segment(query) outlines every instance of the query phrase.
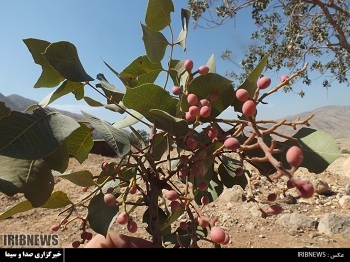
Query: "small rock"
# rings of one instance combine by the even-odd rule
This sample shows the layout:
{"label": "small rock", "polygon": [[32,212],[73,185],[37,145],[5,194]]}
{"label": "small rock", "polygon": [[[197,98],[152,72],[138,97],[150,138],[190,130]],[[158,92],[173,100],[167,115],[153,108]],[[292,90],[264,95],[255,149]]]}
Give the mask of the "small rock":
{"label": "small rock", "polygon": [[314,187],[315,191],[315,193],[322,195],[328,192],[330,188],[327,182],[323,181],[324,180],[315,179],[317,180],[313,180],[312,183]]}
{"label": "small rock", "polygon": [[350,184],[347,184],[345,187],[345,193],[348,195],[350,195]]}
{"label": "small rock", "polygon": [[344,209],[350,209],[350,196],[346,195],[344,196],[339,199],[339,202],[340,206]]}

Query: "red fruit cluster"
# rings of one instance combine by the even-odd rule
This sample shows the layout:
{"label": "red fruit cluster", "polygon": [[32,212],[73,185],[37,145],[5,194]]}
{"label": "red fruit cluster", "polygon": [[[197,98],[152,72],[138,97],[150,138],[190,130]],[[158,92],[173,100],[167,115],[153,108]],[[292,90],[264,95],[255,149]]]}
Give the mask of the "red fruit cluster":
{"label": "red fruit cluster", "polygon": [[246,101],[245,101],[243,105],[242,106],[242,112],[245,116],[252,117],[255,115],[256,111],[256,105],[255,101],[254,101],[250,99]]}
{"label": "red fruit cluster", "polygon": [[104,196],[104,201],[106,205],[110,206],[114,206],[116,203],[116,198],[113,194],[109,193],[106,193]]}
{"label": "red fruit cluster", "polygon": [[236,138],[232,137],[228,138],[224,141],[224,147],[230,150],[234,151],[240,148],[240,143]]}
{"label": "red fruit cluster", "polygon": [[187,101],[190,106],[188,112],[185,113],[185,119],[189,121],[193,121],[199,116],[206,118],[210,116],[212,106],[208,99],[203,99],[199,100],[196,94],[190,93],[192,94],[188,94],[187,99]]}

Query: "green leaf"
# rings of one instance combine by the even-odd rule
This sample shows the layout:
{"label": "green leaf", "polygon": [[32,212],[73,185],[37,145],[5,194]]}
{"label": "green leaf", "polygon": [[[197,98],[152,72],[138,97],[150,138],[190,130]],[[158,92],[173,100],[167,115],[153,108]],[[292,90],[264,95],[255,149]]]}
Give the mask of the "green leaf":
{"label": "green leaf", "polygon": [[51,67],[49,63],[43,55],[46,49],[51,43],[47,41],[38,39],[31,38],[23,39],[23,41],[26,45],[30,52],[33,58],[35,63],[42,66],[42,71],[41,75],[37,81],[34,86],[35,88],[46,87],[54,87],[61,83],[64,79],[56,70]]}
{"label": "green leaf", "polygon": [[209,68],[209,72],[214,73],[216,73],[216,65],[214,55],[213,53],[207,62],[207,64],[206,64]]}
{"label": "green leaf", "polygon": [[176,44],[178,44],[182,47],[184,52],[186,52],[186,40],[188,32],[188,28],[189,20],[191,16],[191,11],[182,8],[181,11],[182,30],[180,31]]}
{"label": "green leaf", "polygon": [[[324,171],[330,164],[341,156],[341,152],[337,145],[335,140],[332,135],[324,131],[323,131],[302,127],[293,137],[297,139],[302,149],[304,156],[303,161],[300,166],[307,168],[311,172],[318,174]],[[287,140],[283,145],[286,147],[283,153],[283,160],[284,165],[289,166],[285,158],[285,154],[290,147],[294,145],[291,141]]]}
{"label": "green leaf", "polygon": [[184,64],[184,60],[171,60],[170,63],[170,77],[172,78],[174,85],[179,86],[184,86],[185,81],[188,76],[188,72],[186,70],[184,74],[180,74],[185,71],[183,64]]}
{"label": "green leaf", "polygon": [[243,188],[245,188],[247,183],[246,177],[244,175],[238,176],[237,176],[235,171],[239,168],[241,168],[239,160],[228,157],[229,156],[222,155],[222,157],[223,163],[220,164],[218,169],[218,173],[220,177],[220,179],[227,188],[231,188],[235,185],[239,185]]}
{"label": "green leaf", "polygon": [[[139,120],[138,120],[143,118],[143,115],[142,115],[136,111],[132,110],[129,112],[133,115],[128,114],[125,118],[119,121],[114,123],[113,126],[113,127],[118,128],[123,128],[131,126],[139,122]],[[135,115],[138,119],[134,117]]]}
{"label": "green leaf", "polygon": [[92,230],[93,230],[97,233],[102,234],[105,238],[107,234],[107,233],[114,222],[119,211],[119,207],[118,205],[112,206],[107,206],[104,201],[103,196],[105,196],[101,193],[99,194],[94,196],[89,203],[88,208],[88,212],[87,219]]}
{"label": "green leaf", "polygon": [[49,87],[55,87],[59,85],[65,78],[60,75],[55,69],[50,66],[42,66],[42,72],[39,78],[35,84],[34,83],[34,88]]}
{"label": "green leaf", "polygon": [[82,113],[85,117],[95,129],[97,131],[102,135],[106,142],[114,151],[118,157],[121,157],[129,153],[131,147],[128,133],[126,131],[114,127],[110,124],[98,118],[87,113],[82,111]]}
{"label": "green leaf", "polygon": [[203,195],[207,195],[209,197],[210,201],[211,202],[217,199],[222,193],[224,188],[224,184],[223,181],[219,180],[218,175],[214,170],[212,167],[205,176],[210,177],[210,179],[206,178],[205,179],[206,182],[209,183],[208,188],[207,190],[203,192],[198,190],[196,193],[195,198],[197,204],[201,204],[201,198]]}
{"label": "green leaf", "polygon": [[147,55],[152,62],[156,63],[162,61],[163,57],[164,57],[167,46],[170,45],[169,43],[163,34],[159,32],[156,32],[150,29],[146,26],[142,24],[141,23],[143,33],[142,38],[143,39]]}
{"label": "green leaf", "polygon": [[82,89],[76,89],[71,92],[74,94],[76,100],[80,100],[84,98],[84,93],[85,95],[84,88],[80,88]]}
{"label": "green leaf", "polygon": [[159,74],[163,69],[160,62],[154,63],[149,59],[147,55],[144,55],[137,58],[119,74],[119,78],[120,76],[126,84],[124,85],[131,87],[135,87],[142,84],[149,83],[154,83]]}
{"label": "green leaf", "polygon": [[[218,74],[214,73],[209,73],[204,76],[202,75],[195,78],[191,81],[188,87],[188,92],[196,94],[198,97],[198,99],[209,99],[210,95],[214,92],[218,93],[219,97],[215,102],[211,102],[212,107],[210,117],[216,117],[222,113],[228,106],[230,106],[234,98],[234,90],[231,81],[224,77]],[[181,98],[181,107],[183,111],[188,111],[190,106],[187,101],[187,95],[183,95]],[[205,119],[202,120],[205,121]]]}
{"label": "green leaf", "polygon": [[14,111],[7,117],[0,120],[0,154],[11,157],[32,160],[44,158],[54,152],[65,140],[71,133],[79,127],[79,124],[73,119],[67,116],[63,115],[48,108],[40,108],[33,111],[33,114],[30,114]]}
{"label": "green leaf", "polygon": [[[245,89],[248,91],[250,98],[252,98],[256,90],[257,86],[257,82],[263,71],[265,67],[268,60],[270,54],[267,54],[260,60],[258,64],[252,71],[244,82],[236,91],[239,89]],[[242,112],[242,108],[243,102],[238,100],[234,94],[234,98],[232,105],[233,105],[236,112]]]}
{"label": "green leaf", "polygon": [[160,31],[171,24],[171,12],[174,12],[174,6],[172,1],[170,0],[149,0],[148,3],[146,13],[145,22],[148,27],[149,28],[154,31]]}
{"label": "green leaf", "polygon": [[[167,225],[168,218],[165,212],[159,207],[158,208],[158,215],[159,223],[161,227],[161,234],[163,235],[167,235],[171,233],[171,228],[164,225]],[[142,218],[142,222],[147,224],[146,230],[151,236],[152,234],[152,230],[150,226],[150,218],[149,209],[147,209],[144,213]]]}
{"label": "green leaf", "polygon": [[84,69],[79,59],[76,47],[72,43],[65,41],[61,41],[59,42],[53,43],[49,45],[43,55],[52,67],[62,76],[68,80],[75,82],[93,81],[94,79],[87,74]]}
{"label": "green leaf", "polygon": [[80,127],[75,130],[71,135],[67,137],[66,142],[68,149],[69,155],[71,155],[75,157],[77,161],[81,164],[88,158],[88,155],[94,144],[94,142],[91,134],[92,130],[84,124],[80,124]]}
{"label": "green leaf", "polygon": [[166,137],[165,137],[161,134],[156,134],[153,136],[154,142],[154,159],[157,161],[159,161],[163,156],[167,150],[168,148],[168,143]]}
{"label": "green leaf", "polygon": [[79,171],[67,174],[66,173],[62,174],[55,174],[55,176],[60,177],[64,179],[66,179],[75,184],[79,186],[86,187],[94,186],[95,185],[93,175],[90,171],[86,170],[83,170]]}
{"label": "green leaf", "polygon": [[38,160],[34,161],[11,158],[4,156],[0,156],[1,173],[0,174],[0,191],[9,196],[12,196],[18,193],[24,193],[24,195],[31,203],[35,207],[41,206],[47,201],[51,194],[54,187],[54,182],[50,167],[47,164],[44,160]]}
{"label": "green leaf", "polygon": [[0,120],[4,117],[6,117],[10,115],[11,113],[11,109],[5,106],[5,103],[2,101],[0,101]]}
{"label": "green leaf", "polygon": [[84,95],[84,99],[87,104],[92,107],[99,107],[104,106],[104,104],[89,97],[85,96]]}
{"label": "green leaf", "polygon": [[77,90],[78,89],[84,88],[84,84],[83,84],[79,82],[72,82],[67,80],[62,83],[62,84],[59,88],[51,93],[42,100],[39,104],[41,107],[45,107],[53,102],[59,98],[65,95]]}
{"label": "green leaf", "polygon": [[183,136],[187,133],[188,129],[188,124],[186,120],[174,117],[168,113],[161,110],[156,109],[152,109],[151,108],[150,113],[155,119],[155,126],[169,133],[170,135],[178,137],[179,136]]}
{"label": "green leaf", "polygon": [[[41,208],[55,209],[62,208],[72,203],[64,192],[60,191],[55,191],[57,192],[53,192],[49,199],[47,201]],[[0,220],[3,220],[12,216],[19,213],[28,211],[32,209],[33,209],[33,207],[29,201],[25,200],[20,202],[8,209],[0,215]]]}
{"label": "green leaf", "polygon": [[98,80],[100,80],[100,84],[97,84],[96,87],[98,87],[102,88],[107,98],[107,102],[108,104],[113,103],[119,103],[122,99],[124,95],[124,93],[113,85],[109,83],[103,74],[98,74],[97,77]]}
{"label": "green leaf", "polygon": [[55,151],[48,156],[44,158],[45,162],[49,165],[51,169],[58,171],[62,173],[67,169],[69,160],[69,154],[68,147],[66,143],[62,143],[62,145]]}
{"label": "green leaf", "polygon": [[124,105],[128,108],[133,109],[144,115],[149,121],[153,122],[154,118],[150,111],[152,109],[158,109],[166,112],[171,115],[176,115],[176,108],[177,100],[172,97],[168,92],[161,87],[157,85],[153,84],[144,84],[134,88],[127,88],[126,94],[124,96],[123,101]]}

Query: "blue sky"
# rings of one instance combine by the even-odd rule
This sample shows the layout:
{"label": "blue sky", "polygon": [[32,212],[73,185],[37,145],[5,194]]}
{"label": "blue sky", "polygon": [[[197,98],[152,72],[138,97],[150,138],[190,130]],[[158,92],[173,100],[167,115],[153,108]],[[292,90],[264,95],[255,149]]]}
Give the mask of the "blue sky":
{"label": "blue sky", "polygon": [[[147,0],[59,0],[54,1],[40,0],[31,1],[19,0],[1,0],[0,5],[0,30],[1,34],[0,49],[0,93],[5,95],[18,94],[36,101],[40,101],[55,89],[49,88],[32,88],[41,73],[41,67],[34,63],[30,53],[22,40],[26,38],[36,38],[52,42],[64,40],[73,43],[77,48],[80,59],[87,73],[93,77],[102,72],[110,82],[124,91],[123,85],[104,64],[103,60],[112,66],[116,71],[120,72],[136,58],[145,54],[140,23],[144,23]],[[249,13],[239,13],[235,21],[231,21],[223,26],[215,29],[195,29],[191,20],[189,26],[189,33],[187,41],[187,50],[185,54],[179,45],[175,48],[174,59],[193,59],[196,68],[206,63],[210,56],[214,54],[217,67],[217,72],[224,75],[227,70],[240,70],[230,62],[222,60],[220,56],[225,49],[233,50],[232,58],[238,62],[243,58],[243,53],[250,42],[250,34],[255,29]],[[322,87],[321,81],[314,81],[313,86],[303,86],[300,81],[294,88],[297,92],[302,88],[306,94],[304,99],[295,94],[281,92],[267,98],[268,105],[262,105],[259,109],[259,118],[278,118],[310,110],[325,105],[349,105],[350,88],[345,85],[334,85],[328,91]],[[76,101],[73,95],[69,95],[56,101],[50,106],[79,113],[81,109],[109,122],[119,121],[123,116],[101,108],[89,108],[84,101]],[[172,15],[172,24],[176,37],[181,28],[180,9],[187,8],[187,0],[175,0],[175,11]],[[265,74],[272,78],[272,86],[278,83],[280,76],[286,72],[282,70],[279,74]],[[86,89],[86,95],[105,102],[100,96],[91,90]],[[231,109],[225,113],[225,117],[236,116]],[[169,38],[169,32],[165,29],[164,35]]]}

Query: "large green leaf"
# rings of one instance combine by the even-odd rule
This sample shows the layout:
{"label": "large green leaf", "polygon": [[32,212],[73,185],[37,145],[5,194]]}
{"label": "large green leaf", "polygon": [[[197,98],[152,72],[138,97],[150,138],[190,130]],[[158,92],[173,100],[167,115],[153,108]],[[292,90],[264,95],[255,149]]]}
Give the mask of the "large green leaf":
{"label": "large green leaf", "polygon": [[108,104],[113,103],[119,103],[122,99],[124,95],[124,93],[113,85],[108,82],[104,75],[100,73],[100,74],[97,75],[97,79],[101,82],[95,86],[98,87],[102,88],[107,98],[107,102]]}
{"label": "large green leaf", "polygon": [[[211,117],[216,117],[222,113],[228,106],[230,106],[234,98],[234,90],[231,81],[224,77],[218,74],[214,73],[209,73],[203,77],[202,75],[195,78],[191,81],[188,87],[188,92],[191,93],[196,94],[199,99],[209,99],[210,95],[214,92],[218,93],[219,97],[215,102],[211,102],[212,107],[211,112]],[[187,111],[190,106],[187,101],[187,95],[183,95],[181,99],[181,107],[183,111]]]}
{"label": "large green leaf", "polygon": [[[236,91],[239,89],[244,89],[248,91],[250,98],[252,98],[257,88],[257,82],[263,71],[265,67],[268,60],[270,54],[267,54],[260,60],[258,64],[252,71],[244,82]],[[235,96],[232,104],[233,105],[236,112],[242,112],[242,108],[243,102],[235,98]]]}
{"label": "large green leaf", "polygon": [[155,119],[155,126],[169,133],[170,135],[178,137],[179,136],[183,136],[187,133],[188,129],[188,124],[186,120],[174,117],[168,113],[161,110],[156,109],[152,109],[151,111],[150,109],[150,113]]}
{"label": "large green leaf", "polygon": [[191,11],[183,8],[181,10],[181,14],[182,28],[177,39],[176,44],[179,44],[183,49],[185,53],[186,51],[186,40],[188,32],[189,18],[190,20],[191,15]]}
{"label": "large green leaf", "polygon": [[78,89],[84,88],[84,84],[83,84],[79,82],[72,82],[67,80],[65,81],[64,81],[58,89],[52,92],[43,99],[39,104],[40,106],[45,107],[53,102],[59,98],[65,95],[77,90]]}
{"label": "large green leaf", "polygon": [[11,113],[11,109],[5,106],[5,103],[2,101],[0,101],[0,120],[4,117],[6,117],[10,115]]}
{"label": "large green leaf", "polygon": [[[124,128],[135,124],[139,122],[140,121],[138,120],[143,118],[143,115],[136,111],[133,110],[129,113],[131,113],[131,115],[129,114],[123,119],[119,121],[114,123],[113,126],[116,128]],[[138,118],[135,118],[136,117]]]}
{"label": "large green leaf", "polygon": [[125,83],[124,84],[130,87],[135,87],[142,84],[149,83],[154,83],[159,74],[163,69],[160,62],[154,63],[149,59],[147,55],[144,55],[137,58],[120,73],[118,77],[122,78]]}
{"label": "large green leaf", "polygon": [[94,79],[86,73],[80,61],[76,47],[72,43],[65,41],[59,41],[61,42],[56,42],[49,45],[46,49],[43,55],[52,67],[62,76],[68,80],[75,82],[93,81]]}
{"label": "large green leaf", "polygon": [[126,131],[114,127],[110,124],[98,118],[87,113],[82,111],[82,113],[85,117],[95,129],[97,131],[102,135],[106,142],[114,151],[118,157],[121,157],[129,153],[131,147],[128,133]]}
{"label": "large green leaf", "polygon": [[92,230],[93,230],[97,233],[101,234],[106,237],[107,233],[114,222],[119,211],[119,206],[117,205],[111,206],[107,206],[104,201],[104,194],[100,193],[100,194],[95,195],[91,200],[88,206],[88,212],[87,219],[90,225]]}
{"label": "large green leaf", "polygon": [[14,111],[7,117],[0,120],[0,154],[11,157],[32,160],[44,158],[54,152],[65,140],[71,133],[79,127],[79,124],[73,119],[67,116],[63,115],[48,108],[38,108],[30,114]]}
{"label": "large green leaf", "polygon": [[69,160],[69,154],[68,147],[66,143],[62,143],[58,149],[56,150],[48,156],[44,158],[44,159],[51,169],[58,171],[62,173],[67,169]]}
{"label": "large green leaf", "polygon": [[[55,191],[57,192],[53,192],[49,199],[47,200],[45,204],[40,207],[41,208],[56,209],[64,207],[72,203],[64,192],[60,191]],[[0,220],[3,220],[12,216],[19,213],[28,211],[34,208],[29,201],[25,200],[20,202],[8,209],[0,215]]]}
{"label": "large green leaf", "polygon": [[144,115],[149,121],[153,122],[154,118],[150,111],[152,109],[156,109],[164,111],[173,116],[176,114],[176,108],[177,100],[172,97],[168,92],[161,87],[157,85],[153,84],[144,84],[134,88],[127,88],[126,94],[124,95],[123,102],[126,107],[133,109]]}
{"label": "large green leaf", "polygon": [[88,155],[94,144],[94,142],[91,134],[92,130],[84,124],[80,124],[80,127],[74,131],[71,135],[67,137],[66,142],[68,149],[69,154],[74,156],[79,163],[82,164],[88,157]]}
{"label": "large green leaf", "polygon": [[146,24],[151,30],[155,31],[159,31],[170,25],[171,21],[171,12],[174,12],[174,6],[172,0],[149,0],[148,3],[147,7],[145,20]]}
{"label": "large green leaf", "polygon": [[47,41],[38,39],[31,38],[23,39],[23,41],[26,45],[32,55],[35,63],[42,66],[42,71],[41,75],[37,81],[34,86],[35,88],[46,87],[54,87],[61,83],[64,79],[49,63],[43,55],[46,49],[51,43]]}
{"label": "large green leaf", "polygon": [[[308,128],[302,127],[293,137],[297,139],[302,149],[304,156],[303,161],[300,166],[307,168],[310,172],[317,173],[317,174],[322,172],[334,161],[341,156],[341,152],[337,145],[335,140],[332,135],[324,131]],[[286,147],[282,155],[283,155],[282,161],[286,166],[290,166],[286,163],[285,154],[289,148],[296,144],[288,140],[282,144]]]}
{"label": "large green leaf", "polygon": [[[163,235],[167,235],[171,233],[171,228],[167,226],[166,227],[168,221],[168,217],[164,211],[159,206],[158,209],[158,216],[159,222],[161,229],[161,234]],[[142,222],[147,224],[146,231],[150,234],[152,234],[152,230],[150,226],[150,212],[148,208],[144,213],[142,218]]]}
{"label": "large green leaf", "polygon": [[47,201],[51,194],[54,187],[54,180],[51,171],[51,169],[44,160],[34,160],[36,161],[17,159],[4,156],[0,156],[0,164],[1,168],[0,179],[0,191],[9,196],[12,196],[18,193],[24,193],[24,195],[31,203],[34,208],[42,205]]}
{"label": "large green leaf", "polygon": [[153,142],[154,148],[153,156],[156,161],[157,161],[161,159],[167,150],[168,148],[168,142],[165,136],[161,134],[156,134],[153,136],[154,144]]}
{"label": "large green leaf", "polygon": [[75,184],[79,186],[85,187],[89,187],[95,185],[93,178],[93,174],[90,171],[86,170],[82,170],[80,171],[79,171],[67,174],[66,173],[62,174],[60,174],[58,173],[54,175],[65,179],[66,179]]}
{"label": "large green leaf", "polygon": [[165,37],[161,32],[156,32],[150,29],[146,26],[142,24],[141,23],[143,33],[142,38],[143,39],[147,55],[152,62],[156,63],[162,61],[163,57],[164,57],[167,46],[170,45],[166,38]]}

